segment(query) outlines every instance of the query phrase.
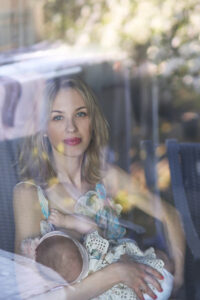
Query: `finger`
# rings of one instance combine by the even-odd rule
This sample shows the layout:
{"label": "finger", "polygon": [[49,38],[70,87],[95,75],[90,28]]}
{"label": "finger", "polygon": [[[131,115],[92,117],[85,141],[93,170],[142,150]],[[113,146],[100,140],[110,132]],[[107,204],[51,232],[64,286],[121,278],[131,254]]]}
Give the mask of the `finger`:
{"label": "finger", "polygon": [[145,282],[152,284],[159,292],[162,292],[162,288],[160,283],[153,277],[150,275],[146,275],[144,278]]}
{"label": "finger", "polygon": [[47,220],[48,220],[49,223],[53,223],[55,220],[54,216],[52,216],[50,215]]}
{"label": "finger", "polygon": [[51,212],[50,215],[51,217],[56,218],[60,215],[59,214],[58,212]]}
{"label": "finger", "polygon": [[143,294],[143,293],[139,288],[138,290],[134,289],[135,292],[137,296],[140,300],[145,300]]}
{"label": "finger", "polygon": [[57,213],[58,211],[56,209],[52,208],[50,209],[50,213]]}
{"label": "finger", "polygon": [[54,220],[48,220],[48,222],[49,224],[57,226],[58,225],[56,221]]}
{"label": "finger", "polygon": [[150,274],[152,277],[152,275],[160,280],[163,280],[164,278],[162,274],[155,269],[152,268],[152,267],[145,265],[144,264],[144,269],[146,273]]}
{"label": "finger", "polygon": [[147,284],[144,288],[143,287],[141,292],[144,294],[145,294],[149,295],[152,299],[156,299],[158,297],[156,295],[148,285]]}
{"label": "finger", "polygon": [[53,217],[55,217],[57,214],[55,212],[51,212],[50,216]]}
{"label": "finger", "polygon": [[151,298],[152,299],[156,299],[157,297],[155,293],[153,291],[148,285],[146,282],[143,282],[139,284],[139,290],[138,288],[139,292],[140,295],[140,293],[149,295]]}

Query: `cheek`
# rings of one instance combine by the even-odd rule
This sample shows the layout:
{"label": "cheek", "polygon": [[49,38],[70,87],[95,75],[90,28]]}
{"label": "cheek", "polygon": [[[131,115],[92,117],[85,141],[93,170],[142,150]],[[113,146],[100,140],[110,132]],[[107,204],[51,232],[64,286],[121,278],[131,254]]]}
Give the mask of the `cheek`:
{"label": "cheek", "polygon": [[87,125],[87,129],[86,130],[88,134],[87,133],[88,137],[89,141],[92,137],[92,127],[90,121]]}
{"label": "cheek", "polygon": [[60,133],[61,131],[56,128],[58,127],[54,126],[50,126],[52,125],[50,124],[47,129],[47,134],[49,138],[49,139],[51,142],[56,141],[59,139]]}
{"label": "cheek", "polygon": [[88,138],[89,139],[91,139],[92,133],[92,129],[91,122],[89,121],[85,122],[80,122],[79,126],[79,130],[82,134],[84,136]]}

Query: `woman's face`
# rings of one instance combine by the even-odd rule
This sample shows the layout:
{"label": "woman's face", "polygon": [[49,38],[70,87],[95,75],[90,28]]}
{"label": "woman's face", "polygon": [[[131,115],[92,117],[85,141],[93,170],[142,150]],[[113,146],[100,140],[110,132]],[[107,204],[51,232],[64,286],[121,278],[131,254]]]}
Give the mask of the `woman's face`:
{"label": "woman's face", "polygon": [[88,111],[84,101],[80,93],[72,88],[66,89],[68,90],[61,89],[58,93],[53,103],[47,128],[47,134],[53,149],[66,156],[73,157],[81,157],[87,149],[91,139],[91,121],[88,115]]}

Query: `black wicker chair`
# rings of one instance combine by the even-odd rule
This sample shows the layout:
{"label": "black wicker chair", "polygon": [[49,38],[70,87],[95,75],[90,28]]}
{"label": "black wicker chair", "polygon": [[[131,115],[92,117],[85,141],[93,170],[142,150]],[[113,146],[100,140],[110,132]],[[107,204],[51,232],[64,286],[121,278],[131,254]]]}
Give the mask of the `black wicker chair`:
{"label": "black wicker chair", "polygon": [[[146,184],[149,190],[154,194],[160,197],[160,193],[157,182],[157,164],[162,158],[166,157],[166,153],[161,157],[156,156],[156,152],[158,145],[156,145],[150,140],[143,140],[141,143],[141,150],[144,152],[142,156],[143,158],[143,163],[146,182]],[[167,252],[168,250],[167,245],[164,247],[162,247],[163,243],[165,246],[165,239],[161,224],[157,221],[156,222],[156,235],[154,238],[155,243],[154,244],[155,247],[162,248]],[[176,300],[187,300],[186,296],[185,287],[184,285],[179,291],[176,297]],[[171,192],[168,196],[172,197]]]}
{"label": "black wicker chair", "polygon": [[[156,166],[157,166],[158,159],[155,153],[156,153],[156,147],[151,140],[144,140],[140,142],[140,147],[143,152],[143,164],[146,182],[146,184],[149,190],[155,195],[159,197],[160,197],[160,194],[159,189],[157,185],[157,170]],[[155,219],[155,227],[156,231],[155,235],[151,238],[147,239],[143,241],[146,246],[150,246],[152,245],[158,248],[167,252],[168,250],[167,244],[162,223],[157,219]]]}
{"label": "black wicker chair", "polygon": [[17,164],[18,152],[19,148],[22,143],[22,139],[13,139],[15,140],[0,141],[0,169],[1,173],[0,180],[0,247],[1,249],[13,252],[14,250],[14,233],[15,229],[14,227],[13,204],[13,189],[15,185],[19,180],[18,170],[17,169]]}
{"label": "black wicker chair", "polygon": [[181,215],[186,237],[187,247],[185,265],[185,284],[187,299],[191,299],[200,300],[200,222],[200,143],[178,143],[175,139],[166,140],[167,153],[171,176],[171,183],[175,206]]}

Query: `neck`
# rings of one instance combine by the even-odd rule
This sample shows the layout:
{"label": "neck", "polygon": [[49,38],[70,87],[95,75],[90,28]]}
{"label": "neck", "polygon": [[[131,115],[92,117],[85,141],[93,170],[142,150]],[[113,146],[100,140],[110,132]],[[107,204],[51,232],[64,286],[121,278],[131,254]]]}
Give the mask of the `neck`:
{"label": "neck", "polygon": [[81,190],[82,185],[81,170],[83,158],[83,156],[79,157],[68,157],[61,154],[55,150],[53,150],[53,154],[55,163],[55,168],[58,175],[58,178],[60,182],[73,184],[76,187],[80,190]]}

